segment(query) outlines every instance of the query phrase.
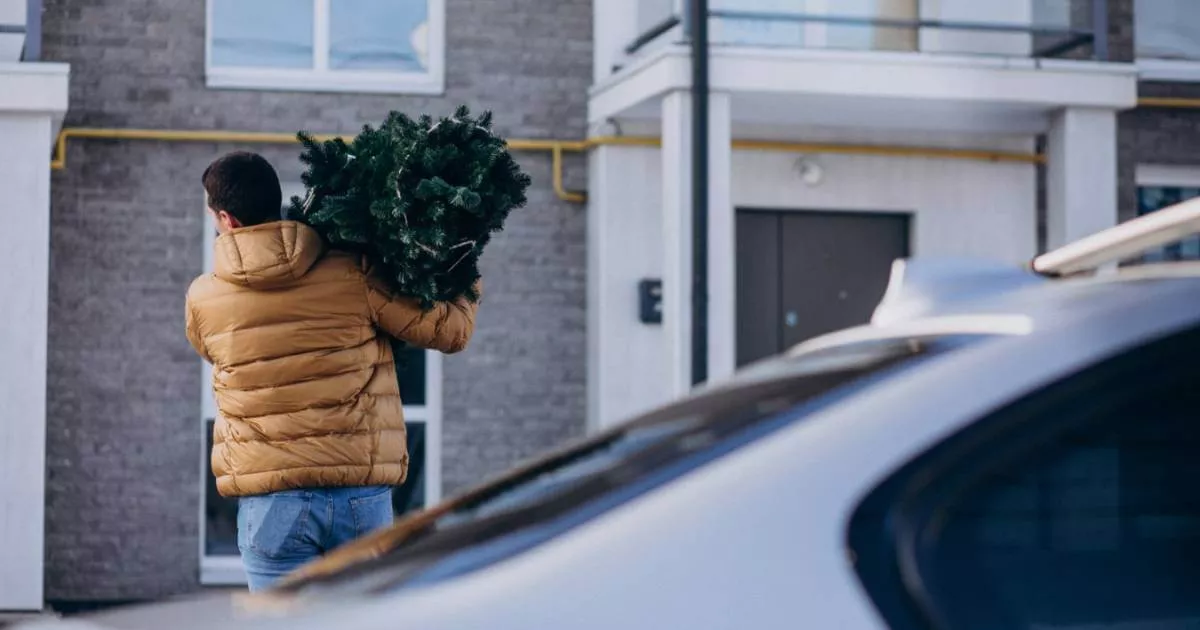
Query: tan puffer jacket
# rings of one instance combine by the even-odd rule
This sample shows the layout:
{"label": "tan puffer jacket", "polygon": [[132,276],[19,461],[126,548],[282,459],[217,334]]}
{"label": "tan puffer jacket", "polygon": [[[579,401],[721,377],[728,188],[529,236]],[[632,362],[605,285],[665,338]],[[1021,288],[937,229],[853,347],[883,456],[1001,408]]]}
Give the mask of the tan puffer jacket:
{"label": "tan puffer jacket", "polygon": [[187,335],[194,348],[212,365],[217,407],[212,464],[219,492],[225,496],[246,496],[297,488],[400,484],[406,477],[408,460],[405,429],[389,335],[416,346],[452,353],[463,350],[472,336],[476,307],[465,300],[441,304],[423,312],[414,299],[391,296],[355,256],[339,251],[326,252],[319,234],[303,224],[286,221],[235,230],[216,239],[213,274],[197,278],[187,295]]}

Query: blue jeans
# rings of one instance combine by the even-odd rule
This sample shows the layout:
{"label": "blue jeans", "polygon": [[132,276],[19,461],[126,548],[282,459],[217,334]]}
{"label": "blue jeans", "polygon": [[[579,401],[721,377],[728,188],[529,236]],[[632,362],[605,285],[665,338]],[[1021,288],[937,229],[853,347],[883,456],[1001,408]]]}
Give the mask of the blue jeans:
{"label": "blue jeans", "polygon": [[393,520],[392,489],[385,486],[295,490],[240,498],[238,509],[238,543],[251,592],[269,588],[285,575],[341,545],[376,530],[391,525]]}

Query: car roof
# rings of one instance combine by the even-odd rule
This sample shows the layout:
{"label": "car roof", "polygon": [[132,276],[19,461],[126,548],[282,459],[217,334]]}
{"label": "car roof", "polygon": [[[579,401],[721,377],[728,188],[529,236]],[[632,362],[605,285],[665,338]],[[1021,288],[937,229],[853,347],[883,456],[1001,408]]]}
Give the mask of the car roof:
{"label": "car roof", "polygon": [[[979,290],[970,296],[953,298],[928,304],[919,312],[908,318],[896,317],[889,321],[876,319],[871,323],[876,327],[892,326],[902,328],[923,320],[938,319],[954,322],[968,316],[992,316],[993,330],[980,330],[1004,335],[1012,325],[997,315],[1021,315],[1034,324],[1051,322],[1068,317],[1074,319],[1091,315],[1101,319],[1114,306],[1147,301],[1162,300],[1173,294],[1194,292],[1200,288],[1200,268],[1195,268],[1190,272],[1167,265],[1142,268],[1133,267],[1109,274],[1055,279],[1036,278],[1022,283],[1011,281],[1004,285]],[[877,316],[892,305],[882,304]]]}

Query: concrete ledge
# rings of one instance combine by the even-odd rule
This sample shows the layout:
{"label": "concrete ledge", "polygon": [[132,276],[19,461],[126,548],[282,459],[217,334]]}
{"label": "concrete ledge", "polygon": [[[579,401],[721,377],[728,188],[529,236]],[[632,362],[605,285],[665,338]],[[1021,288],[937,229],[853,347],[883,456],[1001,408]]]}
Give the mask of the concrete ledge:
{"label": "concrete ledge", "polygon": [[0,63],[0,114],[15,113],[50,114],[56,122],[55,134],[68,108],[69,98],[69,65],[58,63]]}
{"label": "concrete ledge", "polygon": [[0,629],[27,622],[40,621],[57,618],[60,616],[52,611],[45,611],[41,612],[27,612],[23,613],[5,612],[0,612]]}

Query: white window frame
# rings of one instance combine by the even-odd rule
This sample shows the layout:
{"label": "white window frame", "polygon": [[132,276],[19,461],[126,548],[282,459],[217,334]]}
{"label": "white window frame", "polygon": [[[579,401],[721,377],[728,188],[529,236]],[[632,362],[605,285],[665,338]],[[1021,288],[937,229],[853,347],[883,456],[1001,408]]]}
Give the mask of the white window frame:
{"label": "white window frame", "polygon": [[1167,187],[1200,188],[1200,165],[1170,165],[1143,163],[1136,166],[1135,182],[1137,187]]}
{"label": "white window frame", "polygon": [[1172,82],[1200,82],[1200,61],[1145,58],[1140,58],[1135,61],[1141,80]]}
{"label": "white window frame", "polygon": [[329,52],[329,40],[330,0],[314,0],[314,67],[309,69],[233,67],[214,67],[212,61],[213,1],[206,0],[205,58],[206,80],[208,88],[267,90],[431,95],[442,95],[445,90],[445,25],[446,17],[445,0],[428,0],[428,30],[427,71],[420,73],[406,72],[329,70],[328,66]]}
{"label": "white window frame", "polygon": [[[1135,176],[1135,191],[1143,187],[1192,188],[1200,189],[1200,165],[1174,165],[1144,163],[1136,165]],[[1190,261],[1195,260],[1191,258],[1184,258]]]}
{"label": "white window frame", "polygon": [[[208,467],[206,463],[210,455],[205,437],[208,420],[216,417],[216,408],[212,382],[212,366],[201,359],[201,411],[199,419],[200,441],[200,495],[198,515],[199,525],[200,583],[205,586],[242,586],[248,582],[239,556],[207,555],[206,550],[206,500]],[[404,411],[406,424],[423,423],[425,430],[425,460],[424,467],[426,508],[441,501],[442,481],[443,364],[441,353],[427,350],[425,365],[426,399],[424,405],[404,405]],[[207,274],[212,270],[215,227],[210,214],[205,210],[203,270]],[[298,184],[290,185],[284,184],[284,203],[292,196],[304,194],[304,187]]]}

